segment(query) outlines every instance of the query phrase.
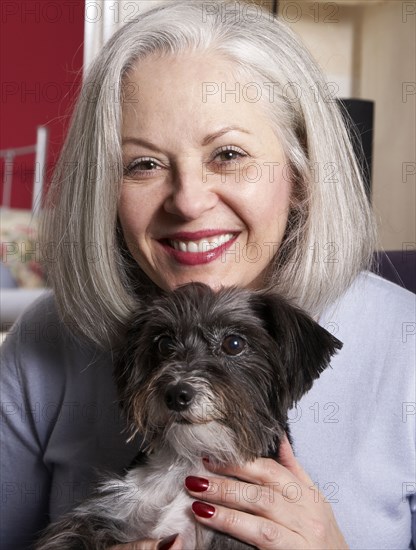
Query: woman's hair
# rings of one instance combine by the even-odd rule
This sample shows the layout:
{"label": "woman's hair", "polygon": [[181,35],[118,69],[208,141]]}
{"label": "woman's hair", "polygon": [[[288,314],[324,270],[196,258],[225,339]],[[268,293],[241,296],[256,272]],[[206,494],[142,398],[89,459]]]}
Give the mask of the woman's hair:
{"label": "woman's hair", "polygon": [[117,205],[123,173],[121,149],[121,110],[123,101],[129,101],[129,86],[123,88],[123,80],[137,61],[151,54],[176,56],[185,53],[220,54],[230,61],[231,70],[253,84],[253,89],[262,90],[261,104],[268,112],[271,124],[284,149],[287,161],[286,172],[293,182],[293,194],[287,228],[281,245],[270,265],[267,285],[289,297],[313,315],[317,315],[344,292],[361,270],[369,268],[375,244],[375,229],[361,175],[342,116],[321,72],[297,36],[287,27],[258,6],[226,1],[170,0],[125,25],[105,45],[90,69],[76,106],[69,131],[52,182],[41,225],[45,263],[61,314],[65,322],[91,340],[105,347],[117,342],[140,294],[148,291],[150,282],[131,257],[124,242],[117,216]]}

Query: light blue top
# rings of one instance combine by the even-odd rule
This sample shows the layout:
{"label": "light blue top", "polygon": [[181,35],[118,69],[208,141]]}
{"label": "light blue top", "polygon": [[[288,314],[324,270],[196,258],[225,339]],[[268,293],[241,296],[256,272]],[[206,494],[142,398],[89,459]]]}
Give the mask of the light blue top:
{"label": "light blue top", "polygon": [[[361,275],[345,295],[321,317],[320,323],[343,341],[344,347],[311,390],[290,413],[295,452],[300,462],[332,506],[340,527],[351,549],[401,550],[411,547],[411,510],[416,504],[416,471],[415,448],[415,338],[416,296],[370,273]],[[2,508],[0,548],[14,550],[28,546],[38,531],[88,494],[97,478],[97,471],[122,472],[137,452],[137,442],[126,445],[119,415],[112,375],[111,357],[81,343],[68,333],[58,318],[54,305],[54,298],[50,295],[37,301],[20,319],[2,346],[1,388],[2,420]],[[413,540],[416,541],[416,527],[413,523]],[[286,493],[293,499],[293,490]]]}

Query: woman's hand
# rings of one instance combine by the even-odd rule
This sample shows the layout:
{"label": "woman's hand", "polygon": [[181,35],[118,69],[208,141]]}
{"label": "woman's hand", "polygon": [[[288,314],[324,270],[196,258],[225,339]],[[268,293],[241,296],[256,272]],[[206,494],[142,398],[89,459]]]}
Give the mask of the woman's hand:
{"label": "woman's hand", "polygon": [[108,550],[182,550],[183,548],[181,537],[176,534],[170,536],[160,540],[148,539],[143,540],[119,545],[113,546]]}
{"label": "woman's hand", "polygon": [[268,550],[289,549],[326,549],[337,550],[349,548],[337,524],[330,506],[294,457],[292,449],[287,439],[282,444],[280,455],[280,464],[270,459],[259,459],[240,468],[234,467],[214,468],[206,463],[207,468],[218,474],[234,477],[238,479],[211,477],[207,480],[188,476],[185,483],[188,492],[198,500],[191,506],[197,521],[216,530],[221,531],[258,548]]}

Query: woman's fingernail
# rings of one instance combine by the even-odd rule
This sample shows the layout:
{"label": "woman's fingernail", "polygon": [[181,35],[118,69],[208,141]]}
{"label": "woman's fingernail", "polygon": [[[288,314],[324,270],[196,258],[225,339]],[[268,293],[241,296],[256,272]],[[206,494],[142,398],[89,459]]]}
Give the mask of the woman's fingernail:
{"label": "woman's fingernail", "polygon": [[157,549],[160,550],[167,550],[171,548],[175,541],[178,535],[179,534],[175,534],[162,539],[158,544]]}
{"label": "woman's fingernail", "polygon": [[192,505],[192,509],[195,514],[200,517],[205,518],[211,518],[214,514],[216,509],[212,506],[203,502],[195,501]]}
{"label": "woman's fingernail", "polygon": [[190,491],[197,492],[202,492],[207,490],[209,485],[209,481],[206,479],[200,477],[192,476],[188,476],[185,480],[185,485]]}
{"label": "woman's fingernail", "polygon": [[210,462],[208,457],[203,457],[202,459],[204,463],[205,463],[209,464]]}

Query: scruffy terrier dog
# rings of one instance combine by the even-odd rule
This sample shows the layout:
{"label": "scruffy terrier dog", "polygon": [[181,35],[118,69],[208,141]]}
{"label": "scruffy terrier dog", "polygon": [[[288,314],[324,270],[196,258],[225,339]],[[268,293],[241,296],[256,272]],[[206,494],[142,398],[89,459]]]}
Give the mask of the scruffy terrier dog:
{"label": "scruffy terrier dog", "polygon": [[211,462],[241,464],[261,456],[278,458],[279,444],[288,428],[288,411],[311,387],[313,382],[328,365],[331,357],[343,344],[306,314],[276,294],[229,288],[215,293],[202,283],[192,283],[150,300],[136,315],[128,335],[128,344],[115,372],[121,403],[127,417],[132,436],[141,433],[146,444],[144,461],[132,468],[125,477],[106,480],[91,498],[48,529],[37,548],[42,550],[57,549],[104,549],[112,545],[149,537],[157,539],[181,532],[187,549],[234,550],[252,547],[226,535],[205,528],[196,523],[190,510],[193,500],[184,489],[184,480],[187,475],[207,476],[202,459],[207,456]]}

